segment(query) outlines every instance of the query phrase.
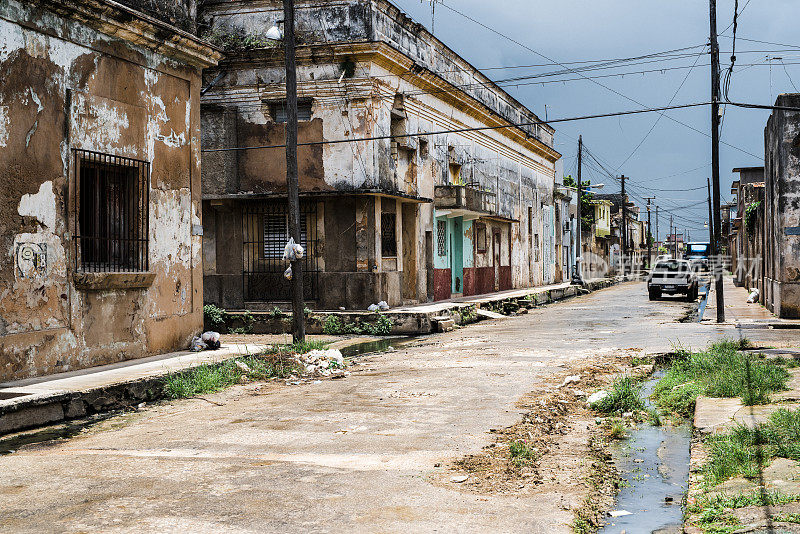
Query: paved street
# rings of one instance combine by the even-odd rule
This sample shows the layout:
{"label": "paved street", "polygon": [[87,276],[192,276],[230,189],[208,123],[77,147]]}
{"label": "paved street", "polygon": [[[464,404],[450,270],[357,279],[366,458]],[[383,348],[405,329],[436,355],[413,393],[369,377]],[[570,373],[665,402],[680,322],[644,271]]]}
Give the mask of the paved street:
{"label": "paved street", "polygon": [[[101,430],[61,443],[31,447],[0,459],[0,529],[4,531],[119,532],[411,532],[564,532],[573,512],[563,509],[557,486],[544,486],[540,492],[524,496],[475,494],[436,474],[464,454],[478,451],[492,439],[487,430],[514,423],[520,415],[514,404],[539,381],[572,360],[590,360],[594,355],[632,347],[655,351],[669,350],[673,341],[695,346],[735,333],[733,328],[677,322],[688,311],[688,304],[678,301],[648,302],[644,283],[631,282],[532,311],[528,315],[483,323],[425,339],[401,350],[366,357],[350,378],[301,386],[238,386],[220,394],[148,407],[144,411],[106,421]],[[796,336],[790,331],[753,330],[749,334],[780,342]]]}

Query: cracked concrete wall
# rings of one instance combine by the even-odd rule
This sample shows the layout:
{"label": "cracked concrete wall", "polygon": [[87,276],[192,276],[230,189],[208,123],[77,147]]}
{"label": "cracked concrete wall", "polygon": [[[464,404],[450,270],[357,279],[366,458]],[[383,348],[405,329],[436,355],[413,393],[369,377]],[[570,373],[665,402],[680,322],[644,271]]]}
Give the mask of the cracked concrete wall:
{"label": "cracked concrete wall", "polygon": [[[765,130],[765,206],[764,210],[765,236],[764,288],[766,306],[778,316],[796,318],[800,317],[800,113],[786,110],[775,110],[768,121]],[[800,94],[781,94],[776,100],[775,106],[799,108],[800,104]]]}
{"label": "cracked concrete wall", "polygon": [[[96,24],[86,25],[35,5],[10,0],[0,5],[0,77],[0,175],[5,192],[0,208],[0,381],[60,372],[124,360],[186,347],[192,335],[202,327],[201,237],[193,235],[192,227],[201,228],[199,107],[190,104],[200,96],[200,65],[191,65],[111,36],[116,27],[98,16]],[[119,289],[111,282],[99,290],[78,289],[74,281],[76,221],[74,215],[75,149],[89,150],[148,161],[152,165],[149,180],[149,269],[154,278],[148,288]]]}

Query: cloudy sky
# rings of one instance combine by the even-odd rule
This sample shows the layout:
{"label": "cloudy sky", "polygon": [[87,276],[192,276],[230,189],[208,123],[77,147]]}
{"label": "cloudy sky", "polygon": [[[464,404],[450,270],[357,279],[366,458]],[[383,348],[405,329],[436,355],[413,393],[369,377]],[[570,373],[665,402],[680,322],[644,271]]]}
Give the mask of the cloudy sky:
{"label": "cloudy sky", "polygon": [[[546,73],[564,69],[541,56],[573,68],[599,65],[585,62],[635,57],[672,51],[666,54],[605,68],[504,83],[504,89],[543,118],[560,118],[661,106],[710,101],[710,71],[707,45],[709,33],[708,5],[707,1],[577,0],[542,1],[524,0],[448,0],[436,6],[434,35],[495,80]],[[556,124],[556,147],[563,155],[564,173],[575,173],[578,134],[607,171],[631,177],[631,190],[638,205],[644,196],[654,196],[661,209],[659,238],[669,231],[669,214],[675,215],[680,232],[685,226],[693,239],[704,239],[707,216],[705,185],[710,171],[710,108],[701,107],[667,112],[662,118],[657,113]],[[739,0],[735,67],[731,78],[729,96],[732,101],[771,104],[781,92],[798,92],[794,85],[800,86],[800,2],[794,0]],[[734,167],[763,165],[763,129],[770,112],[730,107],[724,117],[721,152],[722,200],[729,201]],[[734,0],[719,0],[717,11],[722,70],[730,63]],[[430,0],[392,0],[397,6],[430,29],[431,11]],[[605,192],[617,192],[620,184],[603,175],[596,162],[589,162],[582,175],[596,183],[605,183]],[[447,7],[456,9],[504,36],[484,28]],[[540,84],[554,79],[568,81]]]}

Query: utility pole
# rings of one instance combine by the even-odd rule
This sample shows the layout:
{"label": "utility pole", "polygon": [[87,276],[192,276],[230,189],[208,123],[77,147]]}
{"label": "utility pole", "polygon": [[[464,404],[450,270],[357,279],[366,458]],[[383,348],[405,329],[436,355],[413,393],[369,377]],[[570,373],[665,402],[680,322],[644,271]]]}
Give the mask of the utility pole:
{"label": "utility pole", "polygon": [[708,205],[708,215],[709,217],[708,221],[709,235],[709,242],[713,244],[714,238],[714,234],[713,227],[714,229],[713,220],[712,200],[711,193],[710,181],[707,177]]}
{"label": "utility pole", "polygon": [[626,177],[622,174],[620,179],[621,183],[621,212],[622,218],[621,223],[622,245],[621,261],[622,263],[622,271],[623,277],[626,273],[625,267],[628,248],[627,238],[628,236],[626,208],[626,202],[625,183]]}
{"label": "utility pole", "polygon": [[[297,156],[298,120],[296,66],[295,47],[294,0],[283,0],[284,16],[284,36],[286,80],[286,106],[287,120],[285,126],[286,162],[288,202],[288,218],[289,234],[297,244],[301,244],[298,167]],[[293,341],[297,343],[305,341],[305,320],[303,294],[302,260],[296,259],[291,262],[292,275],[291,284],[293,319]]]}
{"label": "utility pole", "polygon": [[718,257],[721,243],[720,196],[719,127],[720,118],[719,113],[720,89],[719,48],[717,37],[716,14],[716,0],[709,0],[710,26],[711,78],[711,96],[712,156],[712,167],[714,238],[711,242],[711,247],[714,269],[717,323],[725,322],[724,300],[721,258]]}
{"label": "utility pole", "polygon": [[[673,217],[674,216],[670,215],[670,231],[669,229],[668,239],[673,239],[674,241],[674,237],[675,235],[673,229]],[[670,251],[669,249],[670,254],[673,254],[674,250],[674,244],[670,244]],[[677,257],[675,254],[675,259],[677,259]]]}
{"label": "utility pole", "polygon": [[648,268],[652,268],[652,243],[651,220],[651,200],[655,199],[655,197],[645,197],[647,202],[647,233],[646,237],[648,248],[648,257],[647,264]]}
{"label": "utility pole", "polygon": [[578,144],[578,156],[577,179],[577,205],[576,246],[576,257],[575,270],[573,274],[573,283],[577,283],[582,284],[581,268],[582,254],[582,244],[581,240],[582,224],[582,213],[581,209],[582,199],[582,184],[581,180],[582,164],[582,135],[579,135]]}
{"label": "utility pole", "polygon": [[655,240],[657,244],[659,241],[659,206],[657,205],[655,206],[656,212],[656,223],[655,227],[656,233],[656,238]]}

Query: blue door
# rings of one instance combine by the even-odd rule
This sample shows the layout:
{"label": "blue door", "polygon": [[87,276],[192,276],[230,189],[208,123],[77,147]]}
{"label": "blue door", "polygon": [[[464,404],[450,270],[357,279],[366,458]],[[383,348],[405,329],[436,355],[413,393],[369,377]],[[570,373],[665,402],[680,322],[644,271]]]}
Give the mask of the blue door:
{"label": "blue door", "polygon": [[451,272],[452,282],[451,293],[463,293],[463,223],[461,217],[455,217],[450,219],[452,226],[450,235],[451,237]]}

